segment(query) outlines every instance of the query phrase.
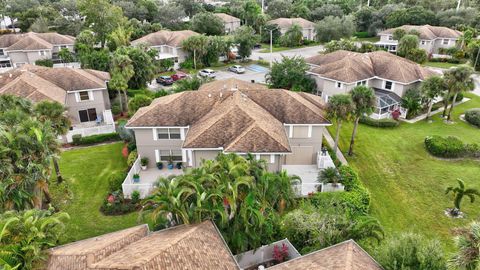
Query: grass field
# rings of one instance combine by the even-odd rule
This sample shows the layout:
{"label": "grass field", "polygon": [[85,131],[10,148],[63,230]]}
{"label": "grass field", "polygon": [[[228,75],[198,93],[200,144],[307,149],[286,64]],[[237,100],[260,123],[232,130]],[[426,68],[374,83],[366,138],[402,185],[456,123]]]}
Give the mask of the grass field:
{"label": "grass field", "polygon": [[448,69],[452,67],[456,67],[460,65],[461,64],[455,64],[443,62],[427,62],[422,65],[432,67],[439,68]]}
{"label": "grass field", "polygon": [[[454,124],[448,125],[443,122],[437,114],[433,119],[433,124],[423,121],[412,124],[402,123],[398,128],[390,129],[375,128],[363,125],[360,126],[356,142],[355,157],[347,158],[351,166],[355,168],[370,191],[372,196],[371,213],[379,219],[389,235],[394,232],[410,231],[421,233],[429,237],[435,237],[440,239],[448,251],[452,251],[453,247],[451,228],[467,224],[471,220],[478,219],[480,212],[480,201],[471,204],[467,199],[463,201],[462,208],[467,214],[467,219],[452,219],[445,216],[443,211],[448,207],[452,207],[452,197],[444,194],[445,188],[450,185],[456,185],[456,178],[462,178],[469,187],[480,188],[480,160],[440,160],[429,155],[424,148],[424,138],[429,135],[454,135],[469,143],[480,143],[480,130],[461,121],[459,117],[466,109],[475,107],[480,108],[480,98],[469,93],[471,100],[457,107],[454,111]],[[347,150],[352,126],[348,125],[342,131],[340,146],[342,150]]]}
{"label": "grass field", "polygon": [[[106,216],[101,213],[99,209],[108,191],[108,186],[107,177],[111,172],[118,171],[123,171],[127,169],[126,161],[121,152],[124,143],[116,143],[106,145],[96,146],[62,152],[59,164],[62,174],[70,188],[72,196],[69,200],[60,203],[61,210],[67,212],[71,218],[67,225],[66,235],[61,242],[69,242],[99,235],[119,230],[136,225],[138,213],[132,213],[127,215],[117,216]],[[52,181],[50,188],[53,196],[60,198],[64,197],[60,188]]]}
{"label": "grass field", "polygon": [[362,42],[371,42],[373,43],[378,41],[381,39],[377,36],[373,36],[375,37],[358,38],[356,38],[357,41]]}

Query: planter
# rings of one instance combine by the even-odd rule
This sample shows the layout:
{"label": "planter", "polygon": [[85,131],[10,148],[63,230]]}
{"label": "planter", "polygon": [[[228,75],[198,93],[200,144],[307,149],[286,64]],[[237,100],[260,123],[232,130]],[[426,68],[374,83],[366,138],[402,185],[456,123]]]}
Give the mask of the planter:
{"label": "planter", "polygon": [[156,165],[159,170],[162,170],[164,166],[162,162],[157,162],[157,164]]}
{"label": "planter", "polygon": [[133,182],[135,183],[139,183],[140,179],[140,176],[138,174],[134,174],[136,175],[133,175]]}
{"label": "planter", "polygon": [[144,167],[142,164],[141,169],[145,171],[147,168],[146,164]]}
{"label": "planter", "polygon": [[176,164],[176,168],[178,169],[182,169],[183,165],[181,162],[179,162]]}
{"label": "planter", "polygon": [[168,169],[171,170],[174,168],[174,164],[168,164]]}

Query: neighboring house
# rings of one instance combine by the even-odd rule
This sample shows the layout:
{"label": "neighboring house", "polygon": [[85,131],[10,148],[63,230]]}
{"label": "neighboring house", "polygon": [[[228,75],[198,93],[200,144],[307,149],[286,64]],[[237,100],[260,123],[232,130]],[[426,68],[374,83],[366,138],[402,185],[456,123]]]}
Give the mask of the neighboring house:
{"label": "neighboring house", "polygon": [[74,53],[74,48],[75,38],[67,35],[63,35],[56,33],[43,33],[27,32],[29,33],[8,34],[0,35],[0,69],[4,68],[19,67],[25,64],[30,64],[34,65],[37,60],[51,59],[55,62],[61,62],[58,56],[58,52],[62,49],[65,48]]}
{"label": "neighboring house", "polygon": [[[52,248],[49,251],[47,270],[112,270],[123,269],[127,270],[142,269],[165,269],[172,270],[203,269],[208,270],[212,269],[235,270],[244,269],[237,262],[225,242],[220,232],[212,221],[204,221],[204,222],[192,225],[181,225],[154,232],[150,232],[146,224]],[[381,266],[352,239],[302,256],[297,255],[282,263],[273,266],[268,269],[291,269],[295,270],[326,269],[365,270],[382,270]],[[271,255],[265,253],[266,257]]]}
{"label": "neighboring house", "polygon": [[216,16],[220,18],[224,23],[224,27],[226,35],[227,34],[234,32],[237,28],[239,28],[241,24],[241,20],[240,19],[225,13],[214,13]]}
{"label": "neighboring house", "polygon": [[[320,97],[311,94],[280,89],[269,89],[264,85],[256,84],[235,79],[229,79],[203,84],[198,91],[187,91],[158,98],[150,105],[139,109],[126,125],[126,128],[133,130],[135,134],[138,156],[150,159],[149,167],[152,171],[140,173],[140,182],[137,186],[130,178],[132,172],[136,173],[138,169],[133,166],[122,187],[125,195],[129,196],[133,190],[139,190],[143,184],[146,189],[140,190],[142,198],[152,190],[146,185],[154,183],[162,172],[155,168],[156,161],[166,163],[170,160],[180,163],[185,167],[199,167],[204,159],[213,159],[220,153],[236,153],[241,155],[252,154],[258,159],[264,159],[270,171],[276,171],[308,167],[312,171],[320,164],[319,160],[325,157],[320,154],[325,126],[332,125],[325,117],[324,104]],[[314,175],[312,182],[317,181]]]}
{"label": "neighboring house", "polygon": [[160,31],[152,33],[131,42],[131,44],[135,46],[143,44],[149,47],[158,51],[157,60],[167,59],[171,59],[175,62],[174,68],[178,68],[180,63],[184,61],[188,57],[188,53],[182,49],[182,42],[188,38],[199,34],[193,31],[189,30],[174,31],[164,30],[160,30]]}
{"label": "neighboring house", "polygon": [[309,74],[316,80],[317,88],[317,94],[322,96],[323,100],[327,102],[330,96],[338,94],[346,94],[353,88],[358,85],[366,85],[373,88],[377,97],[377,106],[375,112],[370,116],[377,119],[390,117],[392,111],[399,110],[404,116],[406,113],[400,106],[402,97],[408,89],[418,87],[421,82],[426,78],[436,73],[411,61],[384,51],[378,51],[367,53],[362,53],[340,50],[327,54],[314,56],[306,59],[306,61],[311,67]]}
{"label": "neighboring house", "polygon": [[316,36],[315,25],[316,24],[312,22],[302,18],[276,18],[278,19],[271,20],[266,23],[269,24],[273,24],[278,25],[279,28],[282,35],[291,28],[294,24],[298,25],[302,28],[303,38],[307,40],[315,40]]}
{"label": "neighboring house", "polygon": [[396,29],[403,29],[407,34],[413,30],[419,33],[419,48],[424,49],[429,54],[439,54],[439,48],[448,48],[455,47],[458,40],[462,35],[462,32],[445,27],[426,25],[419,26],[415,25],[405,25],[400,27],[388,29],[378,33],[377,35],[380,36],[380,40],[374,44],[391,52],[397,52],[398,40],[393,40],[393,34]]}
{"label": "neighboring house", "polygon": [[110,102],[106,83],[110,78],[109,73],[94,70],[67,68],[51,68],[26,64],[23,66],[4,73],[0,73],[0,94],[10,94],[26,98],[35,103],[44,100],[55,101],[65,105],[72,123],[71,129],[63,140],[71,142],[73,134],[79,134],[86,136],[95,134],[115,132],[115,128],[112,115],[110,109]]}

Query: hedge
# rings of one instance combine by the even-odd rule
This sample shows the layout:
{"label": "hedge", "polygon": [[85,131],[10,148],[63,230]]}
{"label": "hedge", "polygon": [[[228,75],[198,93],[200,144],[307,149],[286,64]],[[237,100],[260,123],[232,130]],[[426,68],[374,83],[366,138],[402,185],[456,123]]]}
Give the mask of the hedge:
{"label": "hedge", "polygon": [[52,60],[48,59],[42,59],[35,61],[35,65],[39,66],[52,67],[53,67],[53,63],[54,64]]}
{"label": "hedge", "polygon": [[114,132],[115,133],[110,133],[94,135],[83,137],[79,134],[76,134],[72,136],[73,141],[72,144],[75,145],[87,145],[99,143],[109,141],[114,141],[119,140],[121,139],[118,133]]}
{"label": "hedge", "polygon": [[399,121],[397,121],[393,119],[388,118],[382,119],[374,119],[370,117],[364,116],[362,117],[361,117],[359,122],[363,124],[375,127],[396,127],[399,125]]}
{"label": "hedge", "polygon": [[480,108],[475,108],[473,109],[467,110],[465,113],[465,119],[467,122],[480,128]]}
{"label": "hedge", "polygon": [[109,191],[112,192],[122,190],[122,184],[126,177],[126,173],[124,172],[113,172],[108,178]]}
{"label": "hedge", "polygon": [[480,147],[476,144],[465,144],[458,138],[453,136],[443,137],[435,135],[426,137],[424,142],[426,147],[427,151],[431,154],[438,157],[449,158],[472,157],[480,157]]}

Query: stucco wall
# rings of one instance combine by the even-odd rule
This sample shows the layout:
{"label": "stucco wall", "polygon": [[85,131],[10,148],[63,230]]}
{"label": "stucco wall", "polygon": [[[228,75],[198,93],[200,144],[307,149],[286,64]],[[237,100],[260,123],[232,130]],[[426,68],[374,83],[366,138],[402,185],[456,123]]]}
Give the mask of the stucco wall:
{"label": "stucco wall", "polygon": [[154,140],[153,129],[133,129],[135,136],[138,154],[142,157],[148,157],[149,161],[148,167],[152,167],[156,166],[156,159],[155,150],[182,150],[183,140],[179,139],[162,139]]}
{"label": "stucco wall", "polygon": [[[303,164],[301,165],[316,164],[316,153],[321,150],[323,135],[325,131],[323,126],[312,126],[311,137],[308,137],[308,127],[304,126],[293,126],[293,136],[291,138],[289,130],[292,126],[286,126],[285,128],[291,147],[292,153],[285,156],[285,165],[294,165]],[[308,147],[309,154],[311,158],[309,164],[304,164],[304,158],[306,147]],[[302,156],[301,161],[296,160],[296,155]]]}
{"label": "stucco wall", "polygon": [[110,108],[110,103],[108,95],[108,91],[106,89],[100,90],[91,91],[93,96],[93,100],[81,101],[77,102],[74,91],[67,94],[66,103],[68,110],[69,115],[74,122],[80,122],[80,118],[78,112],[79,110],[83,110],[92,108],[96,108],[97,115],[102,115],[103,111]]}
{"label": "stucco wall", "polygon": [[19,63],[35,64],[35,61],[43,59],[50,59],[52,58],[52,54],[51,50],[45,50],[45,55],[41,56],[39,51],[26,51],[28,52],[21,51],[7,52],[10,58],[11,62],[15,67],[17,63]]}

